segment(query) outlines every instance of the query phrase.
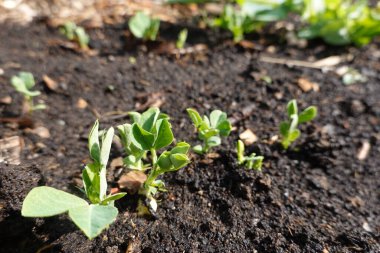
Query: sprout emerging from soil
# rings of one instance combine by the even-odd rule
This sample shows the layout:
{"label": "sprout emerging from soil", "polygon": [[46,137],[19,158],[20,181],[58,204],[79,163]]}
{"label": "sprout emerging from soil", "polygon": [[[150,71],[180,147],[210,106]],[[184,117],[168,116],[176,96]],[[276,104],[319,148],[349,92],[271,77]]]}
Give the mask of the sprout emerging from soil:
{"label": "sprout emerging from soil", "polygon": [[[141,114],[137,112],[130,112],[133,124],[125,124],[118,127],[119,135],[127,156],[124,160],[124,164],[127,168],[144,171],[150,168],[146,180],[139,191],[139,194],[145,196],[147,205],[152,212],[155,212],[157,208],[157,203],[154,196],[158,191],[165,191],[165,185],[163,181],[156,179],[162,174],[179,170],[189,163],[190,159],[187,155],[190,145],[185,142],[178,142],[175,147],[170,150],[163,151],[159,157],[157,151],[168,146],[173,142],[174,138],[169,120],[169,116],[160,112],[159,108],[151,108]],[[144,164],[142,160],[146,158],[150,153],[150,163]]]}
{"label": "sprout emerging from soil", "polygon": [[90,239],[96,237],[116,219],[118,211],[114,206],[114,201],[123,197],[126,193],[107,194],[106,168],[108,161],[112,142],[114,134],[114,129],[110,128],[101,135],[98,130],[99,123],[96,121],[89,135],[89,150],[93,163],[87,164],[82,174],[82,178],[84,187],[83,191],[92,204],[89,204],[83,199],[76,196],[54,188],[45,186],[37,187],[30,191],[24,200],[21,213],[25,217],[50,217],[68,212],[69,216],[73,221],[84,233]]}
{"label": "sprout emerging from soil", "polygon": [[160,20],[152,18],[144,13],[144,12],[139,11],[141,12],[138,12],[130,19],[128,23],[130,31],[131,31],[134,36],[141,39],[155,41],[158,33],[160,24]]}
{"label": "sprout emerging from soil", "polygon": [[183,31],[182,29],[178,35],[178,38],[176,42],[176,46],[178,49],[182,49],[184,46],[186,42],[188,34],[188,30],[187,29],[183,29]]}
{"label": "sprout emerging from soil", "polygon": [[237,157],[239,165],[243,165],[248,169],[254,169],[260,171],[261,171],[262,165],[264,158],[263,156],[256,156],[255,152],[248,156],[245,156],[244,153],[245,148],[244,143],[240,140],[238,140],[237,143]]}
{"label": "sprout emerging from soil", "polygon": [[219,110],[215,110],[211,112],[210,117],[205,116],[204,114],[203,119],[196,110],[191,108],[187,109],[188,114],[196,128],[198,132],[198,138],[203,141],[203,145],[197,145],[193,147],[194,151],[199,154],[204,154],[210,151],[211,147],[219,146],[221,143],[221,137],[227,137],[230,133],[232,128],[231,124],[227,118],[227,114]]}
{"label": "sprout emerging from soil", "polygon": [[67,21],[64,25],[60,27],[60,32],[68,39],[75,42],[83,49],[88,49],[88,45],[90,41],[90,39],[88,35],[83,27],[78,26],[73,22]]}
{"label": "sprout emerging from soil", "polygon": [[297,101],[294,99],[287,104],[287,110],[288,120],[280,123],[280,132],[282,136],[281,143],[284,149],[288,149],[289,146],[297,139],[298,139],[301,133],[299,129],[297,128],[299,124],[308,122],[314,119],[317,115],[317,107],[311,106],[307,108],[299,114],[298,113]]}
{"label": "sprout emerging from soil", "polygon": [[28,72],[20,72],[17,76],[13,76],[11,79],[11,83],[14,88],[20,93],[24,96],[24,111],[31,113],[32,112],[36,110],[41,110],[46,108],[46,104],[40,103],[36,105],[33,102],[33,97],[38,97],[41,93],[38,91],[34,91],[30,90],[35,86],[35,81],[32,73]]}

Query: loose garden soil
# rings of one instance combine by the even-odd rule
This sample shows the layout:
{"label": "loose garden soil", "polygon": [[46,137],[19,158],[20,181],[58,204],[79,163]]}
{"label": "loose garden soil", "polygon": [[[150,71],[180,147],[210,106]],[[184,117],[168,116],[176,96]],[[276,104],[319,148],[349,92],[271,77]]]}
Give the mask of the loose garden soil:
{"label": "loose garden soil", "polygon": [[[166,53],[158,54],[137,43],[131,44],[125,23],[90,31],[92,48],[99,51],[97,56],[82,54],[63,47],[56,41],[65,41],[56,30],[39,21],[25,28],[4,23],[0,25],[0,68],[5,72],[0,77],[0,98],[9,95],[13,98],[12,104],[0,104],[0,117],[15,117],[20,115],[22,98],[9,84],[9,78],[21,70],[32,72],[39,82],[37,86],[42,92],[41,98],[50,108],[33,113],[34,125],[48,128],[51,137],[43,138],[11,123],[0,123],[0,138],[18,135],[24,139],[21,166],[0,164],[0,252],[278,252],[380,252],[380,160],[379,156],[380,128],[380,45],[377,41],[363,48],[334,48],[317,41],[302,49],[282,43],[280,36],[269,34],[270,41],[256,38],[253,50],[234,45],[215,37],[214,32],[189,31],[190,45],[205,43],[209,49],[178,57]],[[171,116],[175,139],[197,144],[196,135],[184,109],[195,106],[201,113],[207,113],[216,108],[226,111],[233,121],[236,129],[215,151],[219,156],[207,157],[194,156],[191,164],[178,172],[163,176],[169,192],[161,194],[156,218],[138,217],[136,211],[136,197],[128,195],[116,204],[120,212],[116,222],[94,240],[88,240],[65,215],[43,219],[22,218],[20,214],[22,201],[30,189],[38,185],[47,185],[77,194],[76,186],[80,186],[82,166],[89,161],[87,146],[87,134],[95,119],[100,115],[101,127],[115,126],[129,120],[121,114],[109,114],[140,109],[156,103],[161,103],[160,109]],[[313,69],[261,62],[258,58],[264,54],[272,57],[305,60],[319,59],[332,55],[352,54],[353,60],[347,64],[363,72],[368,78],[368,82],[345,86],[337,74]],[[277,127],[285,117],[286,102],[295,97],[301,108],[315,104],[319,110],[318,118],[311,123],[301,127],[302,135],[290,151],[284,151],[272,138],[279,133]],[[265,156],[263,172],[248,171],[236,164],[235,143],[240,133],[249,128],[260,138],[247,150]],[[300,77],[319,84],[319,90],[304,92],[296,84]],[[357,155],[365,141],[372,146],[366,158],[359,161]],[[41,81],[44,74],[57,82],[58,88],[50,90]],[[118,176],[117,169],[110,169],[108,181],[115,188]],[[122,152],[120,147],[114,146],[111,158],[121,157]],[[165,25],[162,34],[169,34],[178,28]],[[269,76],[273,82],[268,83],[262,80],[262,76]],[[83,99],[89,104],[83,109]]]}

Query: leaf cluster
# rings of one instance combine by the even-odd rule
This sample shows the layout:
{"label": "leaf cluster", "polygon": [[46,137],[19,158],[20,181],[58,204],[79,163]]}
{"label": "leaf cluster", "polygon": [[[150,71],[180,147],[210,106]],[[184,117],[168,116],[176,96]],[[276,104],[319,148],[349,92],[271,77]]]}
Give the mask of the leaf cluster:
{"label": "leaf cluster", "polygon": [[282,136],[281,143],[284,149],[288,148],[290,144],[300,137],[301,133],[299,129],[298,130],[298,125],[304,123],[308,122],[314,119],[317,115],[317,108],[314,106],[310,106],[300,113],[298,111],[297,101],[293,99],[287,105],[287,112],[288,120],[280,123],[280,132]]}
{"label": "leaf cluster", "polygon": [[366,45],[371,41],[373,37],[380,34],[380,4],[375,8],[369,8],[367,0],[354,1],[344,0],[309,0],[304,2],[304,10],[302,14],[303,19],[308,23],[308,26],[299,31],[298,35],[302,38],[311,39],[319,37],[330,44],[337,45],[345,45],[353,43],[359,46]]}
{"label": "leaf cluster", "polygon": [[239,165],[243,165],[248,169],[254,169],[260,171],[261,171],[262,165],[264,158],[263,156],[256,156],[255,152],[250,154],[252,155],[246,156],[244,154],[245,147],[244,144],[241,140],[238,140],[237,143],[236,152],[237,150],[237,157]]}
{"label": "leaf cluster", "polygon": [[137,12],[132,18],[131,17],[128,23],[130,31],[131,31],[134,36],[141,39],[155,41],[158,33],[160,24],[160,20],[152,18],[143,12],[139,11],[141,12]]}
{"label": "leaf cluster", "polygon": [[187,111],[189,116],[192,121],[198,132],[198,138],[203,141],[203,145],[197,145],[193,147],[194,151],[199,154],[203,154],[209,152],[210,148],[221,145],[221,137],[226,137],[230,134],[232,127],[230,122],[227,118],[227,114],[219,110],[213,110],[208,118],[205,114],[202,118],[196,110],[192,108],[188,108]]}
{"label": "leaf cluster", "polygon": [[45,186],[35,188],[30,191],[23,202],[22,211],[22,215],[26,217],[48,217],[57,215],[68,212],[69,216],[73,221],[84,233],[90,240],[100,234],[102,230],[108,227],[116,218],[118,211],[114,206],[114,201],[123,197],[127,193],[107,194],[106,167],[108,162],[114,131],[113,127],[104,132],[104,134],[99,134],[99,123],[96,121],[89,135],[89,150],[93,163],[87,165],[82,173],[82,178],[84,187],[83,191],[92,204],[89,204],[83,199],[76,196],[54,188]]}
{"label": "leaf cluster", "polygon": [[[140,193],[148,198],[154,211],[156,210],[157,206],[156,202],[153,197],[158,190],[164,190],[164,184],[161,180],[157,180],[157,177],[165,173],[179,170],[191,161],[187,155],[190,145],[185,142],[178,142],[175,147],[169,151],[167,150],[163,151],[159,157],[157,157],[157,151],[168,146],[173,142],[174,138],[168,115],[161,113],[158,108],[151,108],[141,114],[137,112],[131,112],[130,116],[133,122],[132,124],[125,124],[118,126],[119,136],[127,156],[124,160],[125,166],[130,169],[143,170],[150,168],[147,178]],[[143,160],[149,152],[151,159],[150,164],[144,164]]]}
{"label": "leaf cluster", "polygon": [[65,23],[60,27],[60,31],[65,37],[71,41],[73,41],[77,42],[81,49],[87,49],[90,41],[90,38],[83,27],[79,26],[78,26],[73,22],[69,21]]}

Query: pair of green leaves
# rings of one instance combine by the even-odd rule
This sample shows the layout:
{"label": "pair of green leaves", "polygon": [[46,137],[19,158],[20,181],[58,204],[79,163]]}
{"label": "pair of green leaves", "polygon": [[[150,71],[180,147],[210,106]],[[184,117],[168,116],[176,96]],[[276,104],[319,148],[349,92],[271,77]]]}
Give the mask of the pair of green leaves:
{"label": "pair of green leaves", "polygon": [[288,121],[281,122],[280,127],[280,132],[282,136],[282,140],[281,142],[284,148],[287,149],[291,143],[298,139],[301,133],[299,129],[297,128],[299,124],[305,123],[310,121],[314,119],[317,115],[317,108],[314,106],[310,106],[300,113],[298,111],[297,101],[293,99],[287,105],[287,109]]}
{"label": "pair of green leaves", "polygon": [[11,79],[11,83],[14,88],[20,93],[24,96],[25,101],[28,103],[29,111],[40,110],[45,109],[47,105],[43,104],[39,104],[35,105],[34,106],[32,98],[40,95],[41,94],[39,91],[35,91],[31,90],[35,85],[35,81],[32,73],[28,72],[19,72],[18,76],[13,76]]}
{"label": "pair of green leaves", "polygon": [[264,158],[263,156],[256,156],[256,154],[254,153],[250,154],[252,155],[246,156],[244,154],[245,148],[244,143],[240,140],[238,140],[236,149],[237,153],[237,157],[238,159],[239,165],[243,165],[248,169],[253,169],[261,171],[262,165]]}
{"label": "pair of green leaves", "polygon": [[161,20],[152,18],[144,13],[144,12],[139,11],[141,12],[138,12],[130,19],[128,23],[130,31],[131,31],[134,36],[141,39],[155,41],[159,30],[160,22],[160,21]]}
{"label": "pair of green leaves", "polygon": [[31,190],[26,197],[23,203],[21,214],[25,217],[50,217],[68,212],[69,216],[72,220],[84,233],[90,240],[100,234],[102,230],[109,226],[117,218],[118,210],[113,206],[107,206],[96,204],[89,204],[84,200],[74,195],[46,186],[38,187]]}
{"label": "pair of green leaves", "polygon": [[203,145],[198,145],[193,148],[196,153],[201,154],[207,153],[211,147],[217,146],[221,144],[221,137],[227,137],[230,133],[232,128],[231,124],[227,118],[227,114],[219,110],[215,110],[211,112],[210,117],[205,116],[204,114],[203,119],[196,110],[188,107],[187,111],[190,118],[198,131],[198,135],[199,139],[203,141]]}
{"label": "pair of green leaves", "polygon": [[99,134],[99,124],[97,120],[89,133],[89,147],[90,155],[94,162],[87,165],[83,171],[82,176],[84,187],[84,191],[92,204],[88,204],[87,201],[76,196],[53,188],[44,186],[34,188],[26,197],[23,203],[22,210],[22,215],[26,217],[48,217],[68,212],[69,216],[78,227],[84,232],[87,237],[91,239],[100,234],[102,230],[108,227],[116,218],[118,211],[114,206],[114,201],[123,197],[127,193],[119,193],[106,196],[107,187],[106,174],[106,167],[108,162],[114,131],[112,127],[102,134]]}
{"label": "pair of green leaves", "polygon": [[61,26],[60,31],[62,34],[66,36],[66,38],[72,41],[76,41],[82,49],[87,49],[90,41],[90,38],[83,27],[77,26],[74,22],[68,21]]}

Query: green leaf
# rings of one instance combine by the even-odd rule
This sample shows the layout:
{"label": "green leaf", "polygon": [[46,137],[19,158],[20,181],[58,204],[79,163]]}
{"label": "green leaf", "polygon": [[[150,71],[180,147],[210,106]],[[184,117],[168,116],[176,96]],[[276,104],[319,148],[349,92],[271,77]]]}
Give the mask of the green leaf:
{"label": "green leaf", "polygon": [[88,36],[83,27],[77,27],[75,30],[75,34],[77,38],[79,45],[82,49],[84,48],[88,48],[88,43],[89,45],[90,40],[89,36]]}
{"label": "green leaf", "polygon": [[88,143],[89,150],[91,158],[95,161],[99,163],[101,163],[100,157],[100,153],[99,134],[99,129],[98,131],[99,126],[99,122],[100,121],[96,120],[89,134]]}
{"label": "green leaf", "polygon": [[141,114],[137,112],[129,112],[128,114],[131,118],[133,123],[139,123],[141,118]]}
{"label": "green leaf", "polygon": [[311,106],[307,108],[299,114],[298,121],[299,124],[311,121],[312,120],[317,116],[317,108],[315,106]]}
{"label": "green leaf", "polygon": [[132,143],[138,148],[142,150],[150,150],[153,146],[155,138],[155,136],[151,133],[143,129],[138,125],[135,122],[132,126]]}
{"label": "green leaf", "polygon": [[292,142],[296,140],[298,137],[299,139],[299,137],[301,133],[299,129],[295,129],[294,131],[290,132],[289,136],[288,137],[289,141]]}
{"label": "green leaf", "polygon": [[42,110],[46,109],[46,105],[42,103],[40,104],[34,105],[32,108],[33,111],[38,110]]}
{"label": "green leaf", "polygon": [[209,147],[213,147],[217,146],[221,144],[221,138],[217,136],[213,136],[208,139],[207,140],[207,144]]}
{"label": "green leaf", "polygon": [[189,163],[190,161],[187,155],[183,154],[171,154],[170,157],[171,163],[172,163],[175,170],[177,170],[183,167]]}
{"label": "green leaf", "polygon": [[188,150],[189,152],[190,146],[188,143],[184,142],[180,142],[169,152],[172,154],[177,154],[175,153],[183,154],[187,154]]}
{"label": "green leaf", "polygon": [[299,114],[298,113],[297,103],[295,99],[294,99],[290,101],[289,102],[287,105],[287,113],[289,117],[290,117],[295,114]]}
{"label": "green leaf", "polygon": [[28,72],[19,72],[18,77],[22,80],[25,85],[25,86],[28,90],[34,87],[35,83],[35,81],[32,73]]}
{"label": "green leaf", "polygon": [[154,125],[155,127],[156,121],[157,121],[160,114],[160,110],[157,108],[150,108],[142,114],[138,124],[145,130],[149,132],[152,132]]}
{"label": "green leaf", "polygon": [[104,199],[103,199],[102,203],[103,205],[107,205],[109,202],[117,200],[125,196],[128,193],[122,192],[120,193],[118,193],[108,196]]}
{"label": "green leaf", "polygon": [[39,91],[31,91],[27,88],[25,83],[20,77],[14,76],[11,79],[11,83],[12,85],[16,90],[17,91],[21,93],[25,96],[32,97],[37,96],[41,94]]}
{"label": "green leaf", "polygon": [[185,110],[187,111],[189,116],[193,123],[196,127],[197,129],[198,127],[203,121],[201,117],[198,112],[195,109],[189,108]]}
{"label": "green leaf", "polygon": [[41,186],[32,189],[27,195],[23,202],[21,213],[23,217],[48,217],[60,214],[66,212],[70,209],[89,205],[86,201],[76,196],[54,188],[45,186]]}
{"label": "green leaf", "polygon": [[218,125],[222,122],[227,120],[227,114],[219,110],[215,110],[211,112],[210,117],[210,124],[212,128],[217,128]]}
{"label": "green leaf", "polygon": [[137,12],[128,22],[129,28],[135,37],[139,38],[143,38],[146,32],[146,30],[148,30],[150,26],[150,17],[145,14],[146,13],[141,12]]}
{"label": "green leaf", "polygon": [[229,135],[231,131],[232,127],[230,122],[228,121],[230,120],[226,120],[218,124],[217,128],[219,131],[220,135],[225,137]]}
{"label": "green leaf", "polygon": [[182,29],[178,35],[178,37],[176,42],[176,46],[178,49],[182,49],[184,46],[185,45],[188,34],[188,30],[185,28],[186,29]]}
{"label": "green leaf", "polygon": [[280,127],[279,127],[281,135],[283,136],[287,136],[289,131],[289,127],[290,127],[289,123],[284,121],[285,122],[282,122],[280,123]]}
{"label": "green leaf", "polygon": [[236,147],[237,155],[238,160],[239,164],[243,163],[245,159],[244,158],[244,152],[245,148],[244,143],[240,140],[238,140],[237,143]]}
{"label": "green leaf", "polygon": [[158,157],[157,163],[160,168],[164,170],[169,170],[172,166],[172,164],[170,158],[170,152],[166,151],[167,152],[162,153],[159,158]]}
{"label": "green leaf", "polygon": [[154,148],[157,150],[161,148],[165,147],[171,144],[174,138],[169,121],[166,119],[161,119],[156,122],[155,127],[156,139],[154,144]]}
{"label": "green leaf", "polygon": [[97,236],[106,228],[113,222],[114,222],[117,216],[118,212],[117,208],[112,206],[94,205],[87,205],[85,206],[78,207],[69,210],[69,216],[73,221],[85,234],[89,239],[91,239]]}
{"label": "green leaf", "polygon": [[100,202],[100,198],[99,198],[101,186],[100,179],[100,170],[101,168],[96,164],[87,164],[85,168],[82,172],[82,178],[84,186],[85,191],[88,198],[91,202],[95,204]]}
{"label": "green leaf", "polygon": [[203,154],[204,152],[203,147],[201,145],[197,145],[193,147],[193,151],[198,154]]}
{"label": "green leaf", "polygon": [[108,161],[112,143],[114,134],[114,130],[112,127],[108,129],[102,141],[100,157],[101,164],[105,167],[107,166]]}

